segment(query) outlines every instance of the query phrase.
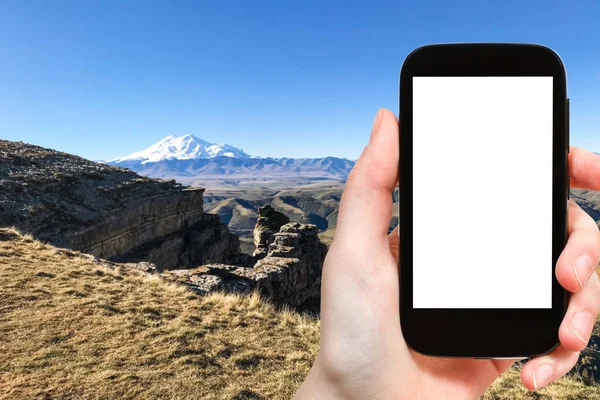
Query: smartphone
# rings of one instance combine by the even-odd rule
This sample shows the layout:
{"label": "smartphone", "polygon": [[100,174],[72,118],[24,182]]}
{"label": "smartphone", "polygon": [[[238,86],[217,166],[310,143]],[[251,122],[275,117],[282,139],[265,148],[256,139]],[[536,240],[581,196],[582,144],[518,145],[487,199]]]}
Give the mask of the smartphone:
{"label": "smartphone", "polygon": [[569,194],[568,159],[568,103],[565,68],[559,56],[547,47],[530,44],[481,44],[430,44],[414,50],[403,63],[400,76],[400,159],[399,168],[400,310],[402,331],[407,344],[417,352],[432,356],[486,358],[532,357],[550,352],[559,345],[558,331],[567,307],[567,294],[555,277],[555,264],[567,240],[567,211]]}

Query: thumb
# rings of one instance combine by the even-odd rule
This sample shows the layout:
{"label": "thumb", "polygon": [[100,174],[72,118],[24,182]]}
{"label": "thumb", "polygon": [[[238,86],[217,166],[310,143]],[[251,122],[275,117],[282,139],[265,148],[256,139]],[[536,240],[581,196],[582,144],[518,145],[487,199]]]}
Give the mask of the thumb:
{"label": "thumb", "polygon": [[335,238],[343,241],[347,240],[369,244],[374,240],[379,241],[387,240],[387,235],[392,213],[392,192],[396,185],[398,178],[399,148],[399,131],[398,122],[394,114],[390,110],[382,109],[377,114],[373,126],[369,143],[364,150],[349,176],[341,199]]}
{"label": "thumb", "polygon": [[387,110],[380,110],[375,118],[370,140],[350,174],[341,199],[335,236],[324,263],[323,270],[321,306],[321,343],[320,356],[324,360],[341,360],[350,368],[361,368],[387,359],[388,351],[402,345],[399,319],[399,299],[398,268],[390,249],[390,243],[387,234],[392,214],[392,192],[395,188],[398,175],[399,147],[399,135],[398,122],[393,113]]}
{"label": "thumb", "polygon": [[397,263],[390,250],[390,243],[387,234],[392,214],[392,192],[395,188],[398,176],[399,146],[399,135],[398,122],[393,112],[383,109],[378,112],[374,122],[370,140],[350,174],[341,199],[335,236],[329,250],[323,268],[322,295],[322,328],[327,324],[327,312],[333,309],[337,310],[336,315],[343,315],[350,304],[358,303],[352,310],[360,309],[374,303],[386,303],[381,307],[371,307],[388,316],[398,314],[398,272]]}

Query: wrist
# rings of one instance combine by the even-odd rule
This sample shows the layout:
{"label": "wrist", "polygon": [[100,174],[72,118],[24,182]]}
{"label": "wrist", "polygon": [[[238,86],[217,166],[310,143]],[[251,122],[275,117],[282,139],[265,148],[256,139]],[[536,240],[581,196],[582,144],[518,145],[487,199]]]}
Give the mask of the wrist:
{"label": "wrist", "polygon": [[[416,397],[408,397],[399,392],[392,389],[397,386],[397,382],[387,382],[384,384],[374,381],[365,381],[364,377],[333,373],[317,356],[308,375],[295,395],[293,400],[362,400],[366,398],[376,400],[392,399],[396,400],[409,399],[413,399]],[[427,400],[420,396],[419,399]]]}
{"label": "wrist", "polygon": [[388,376],[384,373],[379,377],[366,382],[364,377],[340,376],[330,373],[317,356],[309,373],[295,395],[293,400],[344,400],[363,399],[367,398],[377,400],[382,399],[404,400],[402,399],[437,400],[441,398],[452,400],[475,400],[480,397],[458,385],[454,386],[436,387],[435,382],[428,382],[427,376],[420,373],[414,376],[401,375],[395,376]]}
{"label": "wrist", "polygon": [[336,399],[341,399],[343,398],[337,391],[332,383],[326,377],[320,364],[318,356],[317,356],[307,376],[294,396],[292,400],[313,400]]}

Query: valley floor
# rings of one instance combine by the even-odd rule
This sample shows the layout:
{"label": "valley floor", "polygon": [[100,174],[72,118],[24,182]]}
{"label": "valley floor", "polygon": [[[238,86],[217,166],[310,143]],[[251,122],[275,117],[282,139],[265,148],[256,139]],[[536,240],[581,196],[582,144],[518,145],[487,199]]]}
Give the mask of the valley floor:
{"label": "valley floor", "polygon": [[[0,353],[0,398],[12,399],[31,398],[84,398],[273,399],[290,398],[306,375],[318,350],[319,321],[304,315],[274,308],[256,295],[244,297],[219,294],[199,297],[182,288],[119,266],[108,268],[81,254],[41,244],[12,230],[0,229]],[[519,382],[518,371],[511,370],[498,380],[482,399],[600,399],[600,387],[586,386],[575,376],[562,379],[557,383],[534,394],[526,392]]]}

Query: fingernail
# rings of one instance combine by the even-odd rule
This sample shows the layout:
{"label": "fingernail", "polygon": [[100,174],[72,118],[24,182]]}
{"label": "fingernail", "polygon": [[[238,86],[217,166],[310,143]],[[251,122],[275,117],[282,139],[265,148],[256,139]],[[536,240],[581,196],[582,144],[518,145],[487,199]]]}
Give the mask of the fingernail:
{"label": "fingernail", "polygon": [[593,315],[588,311],[584,310],[578,312],[574,314],[572,318],[571,327],[574,333],[583,343],[587,345],[588,340],[584,339],[589,337],[589,332],[594,325],[595,319]]}
{"label": "fingernail", "polygon": [[379,128],[383,115],[382,109],[379,109],[375,117],[373,124],[371,133],[377,132],[377,131]]}
{"label": "fingernail", "polygon": [[554,368],[551,364],[547,363],[539,364],[535,369],[533,377],[534,389],[536,390],[548,384],[554,374]]}
{"label": "fingernail", "polygon": [[590,276],[593,268],[593,264],[591,258],[585,253],[580,255],[576,258],[573,266],[574,270],[575,276],[581,289],[583,286],[586,283]]}

